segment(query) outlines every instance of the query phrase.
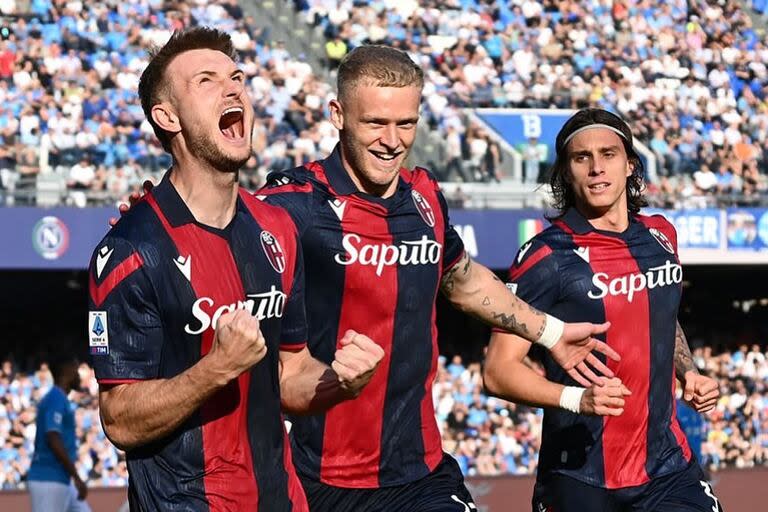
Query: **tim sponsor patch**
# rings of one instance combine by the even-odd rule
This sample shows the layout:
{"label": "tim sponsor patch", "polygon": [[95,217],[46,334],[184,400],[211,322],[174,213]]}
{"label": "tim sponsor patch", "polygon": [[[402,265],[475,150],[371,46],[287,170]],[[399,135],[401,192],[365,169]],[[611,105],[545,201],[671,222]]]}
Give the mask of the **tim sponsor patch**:
{"label": "tim sponsor patch", "polygon": [[108,338],[107,311],[89,311],[89,341],[90,353],[93,355],[106,355],[109,353]]}

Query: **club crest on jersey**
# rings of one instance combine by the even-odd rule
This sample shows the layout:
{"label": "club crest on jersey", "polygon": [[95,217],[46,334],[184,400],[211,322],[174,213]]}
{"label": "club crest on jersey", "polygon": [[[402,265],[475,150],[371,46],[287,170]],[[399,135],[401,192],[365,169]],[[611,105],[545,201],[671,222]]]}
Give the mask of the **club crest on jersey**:
{"label": "club crest on jersey", "polygon": [[286,260],[285,255],[277,239],[269,231],[261,231],[261,244],[266,256],[274,270],[280,273],[284,272],[286,265]]}
{"label": "club crest on jersey", "polygon": [[674,248],[672,244],[668,238],[664,233],[657,229],[653,228],[649,228],[649,231],[660,245],[669,253],[674,254]]}
{"label": "club crest on jersey", "polygon": [[415,205],[420,215],[426,224],[430,227],[435,227],[435,216],[433,210],[429,204],[426,200],[420,193],[415,190],[412,190],[412,197]]}

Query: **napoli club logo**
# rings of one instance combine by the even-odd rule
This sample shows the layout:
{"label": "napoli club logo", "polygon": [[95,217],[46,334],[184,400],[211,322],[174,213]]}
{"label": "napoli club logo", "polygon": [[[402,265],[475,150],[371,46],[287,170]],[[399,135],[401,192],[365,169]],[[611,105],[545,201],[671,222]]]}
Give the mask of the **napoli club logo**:
{"label": "napoli club logo", "polygon": [[654,228],[649,229],[650,232],[661,246],[669,253],[674,254],[674,248],[672,244],[665,234],[658,230]]}
{"label": "napoli club logo", "polygon": [[67,250],[69,246],[69,231],[65,223],[56,217],[52,216],[46,216],[36,223],[33,229],[32,237],[34,249],[44,258],[48,260],[55,260],[62,256]]}
{"label": "napoli club logo", "polygon": [[415,205],[420,215],[426,224],[430,227],[435,227],[435,216],[433,211],[431,207],[424,197],[417,191],[413,190],[412,193],[412,197]]}
{"label": "napoli club logo", "polygon": [[277,239],[268,231],[261,231],[261,245],[272,267],[279,273],[283,273],[286,266],[286,261],[284,253]]}

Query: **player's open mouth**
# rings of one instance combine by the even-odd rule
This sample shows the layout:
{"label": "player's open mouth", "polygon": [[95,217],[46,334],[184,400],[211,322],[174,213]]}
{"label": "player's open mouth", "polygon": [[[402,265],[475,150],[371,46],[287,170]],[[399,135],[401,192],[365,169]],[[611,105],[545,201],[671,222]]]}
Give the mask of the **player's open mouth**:
{"label": "player's open mouth", "polygon": [[219,128],[224,137],[233,141],[238,141],[243,139],[245,130],[244,121],[244,109],[241,107],[229,107],[222,112],[219,122]]}
{"label": "player's open mouth", "polygon": [[602,182],[604,183],[598,183],[590,185],[588,187],[591,191],[596,192],[600,192],[606,189],[611,185],[608,183]]}
{"label": "player's open mouth", "polygon": [[400,157],[401,152],[395,153],[386,153],[374,151],[370,151],[371,154],[379,160],[384,163],[390,163],[395,160],[399,155]]}

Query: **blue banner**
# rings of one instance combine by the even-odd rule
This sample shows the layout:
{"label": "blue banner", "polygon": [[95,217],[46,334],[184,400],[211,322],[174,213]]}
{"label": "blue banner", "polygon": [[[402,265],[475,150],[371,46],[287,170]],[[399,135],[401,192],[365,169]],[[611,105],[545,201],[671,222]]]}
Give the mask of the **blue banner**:
{"label": "blue banner", "polygon": [[86,209],[68,208],[41,209],[35,208],[13,207],[15,208],[0,208],[0,228],[2,232],[2,249],[0,249],[0,269],[83,269],[87,267],[93,250],[109,229],[108,222],[109,218],[117,215],[117,210],[112,208],[90,208]]}
{"label": "blue banner", "polygon": [[[118,214],[114,208],[65,208],[45,209],[19,208],[0,208],[0,224],[2,235],[0,249],[0,269],[86,269],[93,250],[108,230],[108,219]],[[681,261],[701,264],[768,263],[768,209],[740,209],[679,211],[646,210],[645,214],[664,213],[677,228]],[[506,269],[521,245],[549,225],[539,210],[452,210],[449,218],[462,238],[469,254],[479,262],[493,269]]]}
{"label": "blue banner", "polygon": [[679,249],[720,249],[724,228],[722,220],[722,211],[715,209],[676,211],[653,209],[647,209],[642,212],[647,215],[656,214],[662,214],[676,227]]}
{"label": "blue banner", "polygon": [[768,209],[754,208],[730,208],[726,210],[726,232],[727,246],[729,250],[741,250],[761,251],[768,250]]}

